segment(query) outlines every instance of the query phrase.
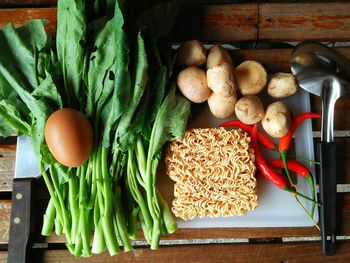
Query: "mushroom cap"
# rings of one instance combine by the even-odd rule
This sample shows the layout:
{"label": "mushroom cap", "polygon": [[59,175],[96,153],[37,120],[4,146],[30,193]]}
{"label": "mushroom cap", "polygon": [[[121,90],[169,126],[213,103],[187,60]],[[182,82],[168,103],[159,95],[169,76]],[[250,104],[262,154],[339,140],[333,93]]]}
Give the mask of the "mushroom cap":
{"label": "mushroom cap", "polygon": [[271,136],[276,138],[280,138],[282,137],[289,131],[291,123],[291,117],[290,112],[287,105],[284,102],[278,101],[272,103],[267,107],[264,118],[262,120],[262,125],[264,130]]}
{"label": "mushroom cap", "polygon": [[206,75],[205,71],[195,66],[191,66],[184,69],[178,74],[177,79],[177,84],[179,89],[184,96],[191,101],[195,103],[202,103],[206,101],[209,97],[212,91],[208,88],[207,83]]}
{"label": "mushroom cap", "polygon": [[237,96],[235,90],[232,95],[228,97],[220,96],[222,95],[214,92],[213,92],[208,99],[208,103],[210,111],[211,111],[214,116],[215,117],[219,119],[224,119],[230,117],[234,114],[235,110],[235,106],[237,101]]}
{"label": "mushroom cap", "polygon": [[191,40],[185,42],[181,44],[177,51],[177,61],[178,65],[183,66],[195,66],[200,67],[206,63],[206,50],[202,43],[200,41],[196,40]]}
{"label": "mushroom cap", "polygon": [[229,64],[227,63],[223,63],[223,64],[216,66],[213,67],[207,70],[207,80],[208,86],[213,92],[218,93],[222,96],[227,97],[232,96],[232,95],[235,91],[235,82],[234,71],[233,67]]}
{"label": "mushroom cap", "polygon": [[234,65],[231,56],[227,50],[223,47],[219,45],[213,45],[210,49],[207,57],[206,64],[207,69],[211,69],[213,67],[218,66],[224,63],[228,63],[229,64],[233,67]]}
{"label": "mushroom cap", "polygon": [[259,97],[254,95],[248,95],[243,97],[238,100],[235,106],[235,113],[238,119],[244,123],[249,125],[257,123],[261,121],[265,114],[263,105]]}
{"label": "mushroom cap", "polygon": [[235,72],[237,82],[239,91],[243,95],[255,95],[259,93],[263,90],[266,85],[267,81],[267,73],[264,67],[259,62],[252,60],[247,60],[242,63],[236,67]]}
{"label": "mushroom cap", "polygon": [[279,72],[274,74],[273,74],[270,79],[267,86],[267,91],[270,96],[274,98],[284,98],[290,96],[294,94],[298,91],[298,86],[295,78],[292,73],[287,73]]}

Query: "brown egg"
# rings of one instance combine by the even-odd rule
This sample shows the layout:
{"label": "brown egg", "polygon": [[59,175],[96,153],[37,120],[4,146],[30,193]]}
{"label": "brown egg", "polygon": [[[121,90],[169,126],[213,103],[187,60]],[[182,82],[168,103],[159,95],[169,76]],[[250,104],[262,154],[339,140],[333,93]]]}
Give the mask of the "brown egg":
{"label": "brown egg", "polygon": [[68,167],[77,167],[84,163],[89,157],[93,148],[93,132],[89,121],[82,113],[76,110],[68,108],[64,108],[54,112],[48,119],[45,126],[45,139],[50,151],[57,161]]}

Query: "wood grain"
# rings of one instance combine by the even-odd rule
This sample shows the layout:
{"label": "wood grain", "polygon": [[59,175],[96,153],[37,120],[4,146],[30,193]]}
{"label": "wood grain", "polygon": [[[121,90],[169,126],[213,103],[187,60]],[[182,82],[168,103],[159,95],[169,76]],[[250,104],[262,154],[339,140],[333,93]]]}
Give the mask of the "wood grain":
{"label": "wood grain", "polygon": [[259,10],[259,37],[261,40],[280,41],[290,41],[309,40],[338,41],[346,41],[350,39],[350,3],[317,3],[319,4],[311,3],[273,3],[271,4],[261,4]]}
{"label": "wood grain", "polygon": [[[330,5],[327,3],[295,3],[291,4],[287,3],[271,3],[260,4],[256,3],[248,4],[243,3],[217,4],[186,4],[181,10],[176,24],[174,30],[174,40],[178,42],[191,39],[199,39],[205,42],[225,42],[229,43],[241,41],[255,41],[259,40],[268,41],[298,41],[307,40],[332,41],[346,41],[350,40],[350,15],[348,11],[350,7],[350,3],[342,2],[337,2]],[[31,19],[38,18],[44,18],[48,19],[47,30],[50,34],[54,34],[56,27],[56,7],[47,7],[43,8],[11,8],[0,9],[0,28],[11,22],[18,26],[23,25]]]}
{"label": "wood grain", "polygon": [[56,18],[57,9],[53,7],[49,7],[47,8],[26,8],[0,9],[0,28],[5,27],[8,23],[12,23],[16,27],[22,26],[32,19],[47,19],[48,21],[45,28],[48,33],[52,35],[56,32],[57,22],[57,16]]}
{"label": "wood grain", "polygon": [[[37,242],[50,243],[62,248],[58,250],[35,250],[36,256],[33,262],[179,262],[317,262],[348,262],[350,258],[350,244],[349,239],[339,242],[339,249],[335,257],[327,257],[322,254],[320,242],[296,242],[280,243],[280,237],[303,237],[319,238],[319,232],[313,227],[300,227],[296,228],[227,228],[205,229],[180,229],[172,235],[161,238],[180,245],[161,246],[158,251],[153,251],[146,247],[139,247],[129,253],[122,253],[117,257],[110,257],[107,253],[86,259],[79,259],[72,257],[62,244],[65,239],[53,235],[47,238],[40,237],[40,232],[36,238]],[[239,1],[208,1],[196,0],[197,4],[188,4],[181,10],[174,32],[175,42],[196,38],[208,43],[218,42],[235,44],[239,41],[265,42],[313,40],[328,41],[350,41],[350,4],[345,1],[334,3],[303,3],[303,1],[293,1],[298,3],[263,3],[259,1],[249,4],[243,4]],[[10,22],[19,27],[35,17],[48,19],[46,29],[52,36],[56,30],[56,0],[1,0],[0,6],[21,7],[0,9],[0,29]],[[262,49],[254,50],[249,49],[231,51],[236,64],[247,59],[255,59],[263,63],[270,72],[289,71],[289,60],[292,49]],[[14,145],[1,145],[0,150],[0,192],[12,190],[12,182],[14,170],[15,150]],[[336,139],[339,154],[338,159],[339,168],[338,183],[350,183],[350,137]],[[339,218],[339,235],[350,236],[350,193],[337,194]],[[350,97],[340,99],[336,105],[335,130],[350,130]],[[8,233],[10,218],[11,200],[0,200],[0,244],[4,245],[8,244]],[[318,98],[312,97],[312,110],[321,112],[321,104]],[[250,238],[255,244],[232,244],[236,238]],[[337,49],[350,59],[350,47]],[[0,262],[6,262],[7,256],[6,251],[0,251]],[[319,130],[320,122],[316,121],[313,126],[315,130]],[[198,244],[201,242],[216,242],[216,244]],[[188,242],[198,243],[190,245],[183,245]],[[42,212],[45,207],[41,202]]]}
{"label": "wood grain", "polygon": [[8,243],[9,235],[10,220],[11,208],[11,201],[9,200],[0,200],[0,244]]}
{"label": "wood grain", "polygon": [[[106,253],[95,255],[89,258],[76,258],[69,254],[68,250],[39,250],[33,251],[36,255],[32,262],[48,262],[52,263],[61,262],[71,263],[76,262],[87,263],[91,262],[98,263],[123,262],[155,262],[159,263],[182,262],[200,263],[213,262],[219,263],[224,262],[246,263],[255,262],[282,262],[295,263],[318,262],[348,262],[350,255],[350,242],[340,242],[338,245],[338,250],[336,255],[331,257],[324,255],[321,250],[319,242],[295,242],[297,243],[247,244],[216,244],[196,245],[162,246],[156,251],[152,251],[147,247],[143,248],[141,247],[126,253],[121,253],[117,256],[111,257]],[[0,253],[0,260],[6,261],[6,253]]]}
{"label": "wood grain", "polygon": [[0,3],[0,7],[18,7],[27,6],[25,7],[32,6],[52,6],[57,5],[57,0],[1,0]]}
{"label": "wood grain", "polygon": [[226,5],[186,5],[180,13],[174,30],[174,37],[177,41],[181,41],[191,39],[201,39],[208,42],[215,42],[220,41],[224,42],[252,40],[257,38],[257,30],[256,26],[258,22],[258,4],[228,4]]}
{"label": "wood grain", "polygon": [[1,144],[0,145],[0,192],[5,191],[10,191],[12,188],[12,182],[14,175],[15,160],[15,156],[16,146],[15,145]]}
{"label": "wood grain", "polygon": [[180,40],[198,38],[210,42],[232,42],[246,40],[289,41],[313,40],[326,41],[346,41],[350,39],[350,15],[348,11],[350,7],[350,3],[333,3],[330,5],[327,3],[295,3],[291,4],[287,3],[263,3],[250,5],[247,10],[238,8],[244,4],[211,5],[209,4],[186,6],[180,14],[178,22],[175,28],[175,39]]}

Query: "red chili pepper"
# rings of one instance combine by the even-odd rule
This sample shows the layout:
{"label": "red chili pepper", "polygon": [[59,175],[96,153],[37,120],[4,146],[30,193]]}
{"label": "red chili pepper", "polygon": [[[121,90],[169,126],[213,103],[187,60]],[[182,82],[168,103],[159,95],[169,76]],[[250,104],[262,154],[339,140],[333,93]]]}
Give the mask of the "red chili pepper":
{"label": "red chili pepper", "polygon": [[269,166],[265,159],[262,156],[259,149],[257,141],[258,131],[258,127],[256,123],[253,127],[252,132],[252,139],[251,144],[255,154],[256,164],[261,173],[271,182],[278,187],[283,190],[287,188],[288,188],[286,180],[278,173],[273,169]]}
{"label": "red chili pepper", "polygon": [[288,179],[293,186],[295,185],[293,181],[290,176],[287,163],[287,152],[289,149],[294,133],[301,123],[307,119],[314,118],[321,118],[321,115],[317,113],[307,112],[297,115],[293,120],[291,126],[289,130],[286,135],[285,135],[279,140],[278,149],[280,153]]}
{"label": "red chili pepper", "polygon": [[[294,172],[302,176],[302,177],[306,177],[310,175],[309,169],[306,166],[299,162],[294,160],[287,160],[287,162],[289,170]],[[268,163],[271,167],[278,169],[284,169],[284,165],[282,160],[280,159],[275,159],[273,160],[269,160]]]}
{"label": "red chili pepper", "polygon": [[307,112],[306,113],[302,113],[296,116],[293,120],[290,128],[287,134],[280,138],[278,148],[280,153],[288,150],[289,149],[292,138],[296,130],[302,122],[306,120],[306,119],[315,118],[321,118],[321,115],[317,113]]}
{"label": "red chili pepper", "polygon": [[[249,134],[252,135],[253,125],[249,125],[242,122],[238,120],[231,120],[233,121],[228,121],[220,125],[220,127],[232,127],[230,126],[238,127],[245,131]],[[267,148],[271,150],[277,150],[277,148],[275,144],[266,136],[258,130],[258,134],[257,137],[259,142]]]}
{"label": "red chili pepper", "polygon": [[252,134],[252,139],[251,144],[253,149],[254,149],[257,167],[260,171],[268,180],[281,189],[304,198],[313,202],[316,203],[316,201],[296,191],[290,187],[288,186],[287,182],[282,175],[278,173],[271,167],[269,165],[265,159],[262,156],[259,149],[257,141],[258,129],[258,127],[256,123],[253,127]]}
{"label": "red chili pepper", "polygon": [[[316,199],[316,195],[313,177],[311,173],[307,167],[303,164],[297,161],[293,160],[287,160],[287,165],[289,170],[292,171],[306,179],[308,183],[314,200]],[[276,160],[272,160],[268,161],[268,164],[272,167],[278,169],[284,169],[285,167],[283,161],[280,159],[274,159]],[[315,207],[315,202],[312,208],[311,215],[315,214],[314,213]]]}

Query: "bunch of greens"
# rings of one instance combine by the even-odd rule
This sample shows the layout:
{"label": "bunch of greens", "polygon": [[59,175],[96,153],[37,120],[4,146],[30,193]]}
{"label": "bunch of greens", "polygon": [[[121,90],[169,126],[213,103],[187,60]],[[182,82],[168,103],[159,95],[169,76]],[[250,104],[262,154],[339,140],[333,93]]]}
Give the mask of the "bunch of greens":
{"label": "bunch of greens", "polygon": [[[40,163],[43,176],[51,197],[44,218],[42,235],[50,235],[54,229],[57,235],[65,234],[66,244],[72,254],[85,257],[108,250],[111,255],[117,255],[122,245],[125,252],[132,249],[131,240],[137,238],[137,226],[141,226],[145,238],[154,250],[158,248],[161,234],[173,233],[176,229],[176,222],[156,186],[157,169],[164,144],[168,141],[181,138],[186,127],[190,109],[189,101],[177,94],[172,74],[174,58],[169,38],[179,7],[179,1],[144,1],[108,0],[82,1],[58,0],[58,23],[55,41],[50,40],[45,31],[43,20],[34,20],[16,30],[11,24],[0,31],[0,134],[6,137],[15,131],[30,136],[34,150]],[[47,118],[54,111],[64,106],[80,110],[90,119],[94,129],[94,150],[87,162],[77,168],[67,168],[56,162],[44,141],[44,129]]]}

